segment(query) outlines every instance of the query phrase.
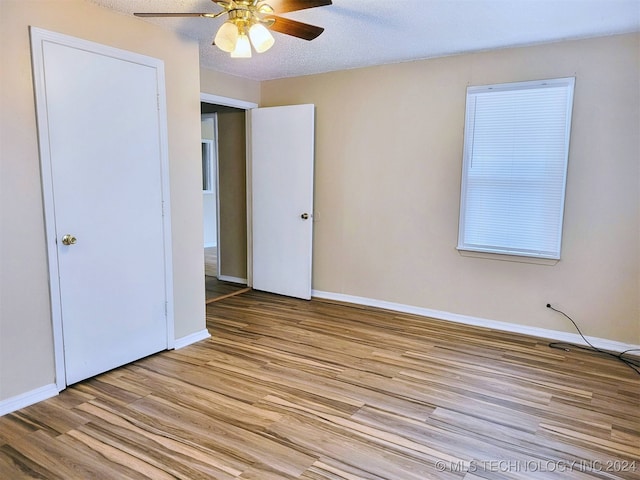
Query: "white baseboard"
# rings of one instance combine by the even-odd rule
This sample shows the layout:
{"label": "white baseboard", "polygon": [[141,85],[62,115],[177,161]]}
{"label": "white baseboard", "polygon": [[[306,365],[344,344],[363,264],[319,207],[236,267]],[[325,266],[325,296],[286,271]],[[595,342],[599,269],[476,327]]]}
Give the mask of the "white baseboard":
{"label": "white baseboard", "polygon": [[57,386],[53,383],[10,398],[0,401],[0,416],[2,416],[34,404],[41,401],[58,395],[59,393]]}
{"label": "white baseboard", "polygon": [[[4,400],[0,400],[0,416],[2,416],[58,395],[59,391],[55,383],[53,383]],[[210,338],[209,332],[205,329],[175,340],[174,348],[179,349],[205,339]]]}
{"label": "white baseboard", "polygon": [[218,278],[219,280],[228,282],[241,284],[246,285],[247,285],[247,279],[245,278],[240,278],[231,276],[221,275]]}
{"label": "white baseboard", "polygon": [[[578,334],[527,326],[447,312],[368,298],[315,290],[312,290],[312,296],[317,298],[337,301],[385,309],[464,324],[508,332],[528,335],[563,342],[586,345],[583,339]],[[600,349],[615,352],[621,352],[633,349],[640,349],[640,345],[631,344],[595,337],[586,336],[587,340],[594,346]],[[629,352],[629,355],[640,355],[640,351]]]}
{"label": "white baseboard", "polygon": [[200,331],[175,340],[174,345],[174,349],[180,349],[197,342],[210,338],[211,335],[209,333],[206,329]]}

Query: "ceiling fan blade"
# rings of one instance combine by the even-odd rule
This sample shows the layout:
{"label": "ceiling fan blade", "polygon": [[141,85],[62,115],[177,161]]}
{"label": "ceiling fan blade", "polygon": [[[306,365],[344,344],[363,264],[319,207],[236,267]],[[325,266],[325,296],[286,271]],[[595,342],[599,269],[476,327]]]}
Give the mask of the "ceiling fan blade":
{"label": "ceiling fan blade", "polygon": [[311,8],[332,5],[332,0],[265,0],[273,9],[278,14]]}
{"label": "ceiling fan blade", "polygon": [[268,18],[275,20],[275,21],[269,28],[274,31],[310,41],[318,37],[324,30],[324,28],[308,24],[282,17],[276,16],[272,16]]}
{"label": "ceiling fan blade", "polygon": [[216,18],[225,12],[224,11],[219,13],[145,13],[134,13],[134,16],[143,17],[195,17]]}

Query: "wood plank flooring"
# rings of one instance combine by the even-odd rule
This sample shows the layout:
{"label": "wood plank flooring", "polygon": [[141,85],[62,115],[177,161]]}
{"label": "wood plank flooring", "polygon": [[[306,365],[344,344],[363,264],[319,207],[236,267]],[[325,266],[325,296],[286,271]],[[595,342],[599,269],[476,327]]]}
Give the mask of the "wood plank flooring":
{"label": "wood plank flooring", "polygon": [[246,285],[223,281],[219,280],[215,277],[205,276],[205,299],[206,304],[241,293],[244,293],[247,289]]}
{"label": "wood plank flooring", "polygon": [[205,275],[205,298],[207,304],[231,296],[242,293],[246,290],[246,284],[240,284],[219,280],[217,277],[217,264],[218,260],[217,247],[208,247],[204,249]]}
{"label": "wood plank flooring", "polygon": [[161,353],[65,389],[59,396],[0,418],[0,479],[140,479],[303,480],[548,479],[640,479],[640,377],[623,364],[585,352],[551,350],[542,339],[453,324],[381,310],[316,301],[300,301],[252,291],[207,306],[210,339],[176,351]]}
{"label": "wood plank flooring", "polygon": [[217,247],[204,247],[204,254],[205,274],[206,276],[217,277],[217,266],[218,258]]}

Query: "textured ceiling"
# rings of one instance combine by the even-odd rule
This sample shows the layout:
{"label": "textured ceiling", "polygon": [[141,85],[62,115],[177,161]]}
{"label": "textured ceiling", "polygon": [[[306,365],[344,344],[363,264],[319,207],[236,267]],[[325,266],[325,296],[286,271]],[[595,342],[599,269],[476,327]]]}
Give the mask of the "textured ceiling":
{"label": "textured ceiling", "polygon": [[[289,18],[324,27],[324,34],[310,42],[274,32],[276,43],[267,53],[253,55],[252,59],[233,59],[210,43],[223,19],[191,18],[147,18],[138,20],[151,22],[199,41],[201,66],[255,80],[265,80],[442,56],[460,53],[630,32],[640,30],[640,0],[333,0],[333,5],[284,14]],[[220,12],[220,8],[210,0],[88,0],[93,3],[128,14],[135,12]]]}

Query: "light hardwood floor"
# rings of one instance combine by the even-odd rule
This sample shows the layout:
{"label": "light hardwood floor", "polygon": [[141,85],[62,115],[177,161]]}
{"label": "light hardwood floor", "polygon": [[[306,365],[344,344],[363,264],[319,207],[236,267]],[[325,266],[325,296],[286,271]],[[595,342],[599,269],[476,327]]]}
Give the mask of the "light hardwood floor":
{"label": "light hardwood floor", "polygon": [[215,277],[205,276],[205,282],[206,304],[224,299],[231,296],[243,293],[248,290],[249,290],[246,285],[223,281],[219,280]]}
{"label": "light hardwood floor", "polygon": [[218,263],[217,247],[204,247],[204,254],[205,276],[217,277],[217,261]]}
{"label": "light hardwood floor", "polygon": [[51,479],[222,479],[387,480],[539,478],[569,479],[640,479],[640,377],[621,363],[584,352],[550,350],[544,340],[448,323],[380,310],[318,301],[305,302],[252,291],[208,305],[207,314],[212,338],[180,350],[161,353],[73,386],[52,399],[0,418],[0,479],[40,478]]}
{"label": "light hardwood floor", "polygon": [[208,247],[204,249],[205,275],[205,286],[206,304],[246,291],[246,285],[219,280],[217,277],[217,261],[218,263],[217,247]]}

